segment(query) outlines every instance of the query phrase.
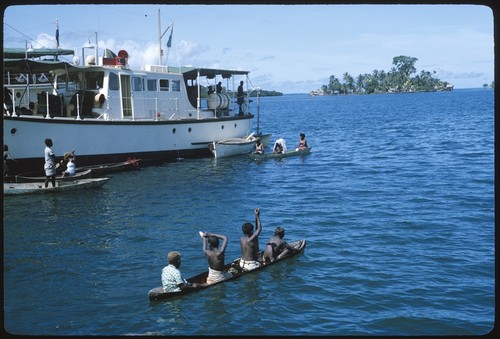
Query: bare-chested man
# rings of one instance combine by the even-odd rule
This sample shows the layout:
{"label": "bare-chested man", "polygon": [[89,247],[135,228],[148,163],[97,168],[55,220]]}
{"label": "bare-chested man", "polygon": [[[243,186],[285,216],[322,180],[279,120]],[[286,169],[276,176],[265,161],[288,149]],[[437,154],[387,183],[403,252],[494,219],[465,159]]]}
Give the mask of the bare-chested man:
{"label": "bare-chested man", "polygon": [[259,248],[258,237],[262,229],[260,219],[260,208],[255,208],[254,212],[255,214],[255,222],[256,226],[255,233],[253,231],[253,227],[254,227],[251,223],[247,222],[242,225],[242,229],[243,235],[240,240],[242,255],[240,262],[240,267],[244,270],[248,271],[256,268],[260,266],[258,259]]}
{"label": "bare-chested man", "polygon": [[[225,258],[225,252],[227,245],[227,237],[224,235],[220,235],[212,233],[207,232],[202,235],[203,245],[203,250],[207,257],[209,265],[209,273],[206,282],[209,284],[228,279],[228,278],[232,277],[232,273],[225,271],[223,271]],[[219,239],[222,239],[222,244],[219,250]],[[208,242],[209,248],[206,247]]]}

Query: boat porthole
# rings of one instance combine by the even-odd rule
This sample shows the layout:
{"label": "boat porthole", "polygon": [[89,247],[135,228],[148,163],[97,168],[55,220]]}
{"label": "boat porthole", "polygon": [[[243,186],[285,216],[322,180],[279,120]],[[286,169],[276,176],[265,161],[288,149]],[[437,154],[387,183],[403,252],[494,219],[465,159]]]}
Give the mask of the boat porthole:
{"label": "boat porthole", "polygon": [[15,134],[17,131],[17,129],[16,128],[12,128],[10,132],[11,134]]}
{"label": "boat porthole", "polygon": [[190,131],[192,130],[190,126],[188,129],[188,132],[192,132]]}
{"label": "boat porthole", "polygon": [[172,133],[175,134],[176,133],[176,129],[174,128],[173,127]]}
{"label": "boat porthole", "polygon": [[224,129],[224,125],[223,126],[222,124],[221,129]]}

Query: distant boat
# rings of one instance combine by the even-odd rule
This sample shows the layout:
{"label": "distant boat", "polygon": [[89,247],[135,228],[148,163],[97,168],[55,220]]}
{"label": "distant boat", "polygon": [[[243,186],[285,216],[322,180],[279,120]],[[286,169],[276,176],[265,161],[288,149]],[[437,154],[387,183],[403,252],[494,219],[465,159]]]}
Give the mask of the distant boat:
{"label": "distant boat", "polygon": [[252,159],[252,160],[261,161],[269,159],[279,159],[287,157],[296,156],[301,156],[309,154],[312,148],[311,146],[310,148],[306,148],[298,150],[299,149],[289,150],[285,151],[287,152],[279,153],[268,153],[258,154],[254,153],[248,154],[248,157]]}
{"label": "distant boat", "polygon": [[312,96],[321,96],[325,95],[324,91],[320,89],[316,90],[314,90],[309,92],[309,95]]}
{"label": "distant boat", "polygon": [[72,181],[56,181],[56,186],[52,188],[52,184],[50,182],[47,188],[44,187],[44,182],[16,183],[4,183],[4,195],[34,194],[52,193],[59,192],[65,192],[84,189],[91,188],[100,187],[107,183],[110,178],[92,178],[90,179],[84,179]]}
{"label": "distant boat", "polygon": [[[65,175],[64,177],[61,175],[56,176],[56,181],[74,181],[76,180],[92,178],[92,170],[88,169],[89,170],[84,170],[80,172],[78,172],[71,176],[69,175]],[[15,178],[15,182],[17,183],[40,182],[44,182],[46,177],[44,176],[28,176],[16,175]]]}
{"label": "distant boat", "polygon": [[255,138],[253,136],[245,138],[234,138],[224,139],[210,144],[209,147],[215,158],[221,158],[238,155],[241,155],[249,153],[255,148]]}

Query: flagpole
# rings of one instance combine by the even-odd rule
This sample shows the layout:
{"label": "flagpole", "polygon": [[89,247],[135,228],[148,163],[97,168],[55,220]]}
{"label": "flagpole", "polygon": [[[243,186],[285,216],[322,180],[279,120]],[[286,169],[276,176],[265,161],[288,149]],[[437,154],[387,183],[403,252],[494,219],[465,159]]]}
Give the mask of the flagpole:
{"label": "flagpole", "polygon": [[159,65],[162,65],[162,43],[161,26],[160,9],[159,7],[158,10],[158,32],[159,48],[158,52],[159,60]]}

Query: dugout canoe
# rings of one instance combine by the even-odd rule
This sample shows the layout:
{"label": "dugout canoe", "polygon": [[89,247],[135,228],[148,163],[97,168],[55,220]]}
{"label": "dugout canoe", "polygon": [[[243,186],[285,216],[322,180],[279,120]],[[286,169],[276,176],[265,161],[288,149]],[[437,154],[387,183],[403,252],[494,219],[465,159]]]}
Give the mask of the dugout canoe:
{"label": "dugout canoe", "polygon": [[56,181],[56,186],[53,188],[51,182],[46,189],[43,182],[15,183],[4,183],[4,195],[34,194],[48,193],[65,192],[83,189],[100,187],[104,185],[110,178],[91,178],[89,179],[84,179],[72,181]]}
{"label": "dugout canoe", "polygon": [[[92,178],[92,170],[88,169],[90,170],[84,170],[80,172],[76,172],[73,176],[65,175],[64,178],[61,174],[56,176],[56,181],[72,181],[84,179]],[[16,175],[15,178],[15,182],[18,183],[43,182],[44,182],[46,178],[46,176],[28,176]]]}
{"label": "dugout canoe", "polygon": [[287,157],[296,156],[300,156],[309,154],[311,151],[312,147],[308,147],[310,148],[306,148],[298,150],[290,150],[283,153],[265,153],[261,154],[253,153],[247,154],[249,158],[253,159],[251,160],[261,161],[269,159],[279,159]]}
{"label": "dugout canoe", "polygon": [[[156,301],[167,300],[179,296],[206,289],[207,288],[225,282],[239,278],[244,275],[261,270],[278,263],[303,253],[306,246],[306,240],[302,239],[288,244],[295,248],[295,251],[291,251],[286,255],[281,258],[277,259],[273,262],[261,265],[260,267],[250,271],[243,271],[239,265],[240,258],[237,259],[229,263],[224,266],[224,271],[231,269],[237,270],[237,273],[228,279],[211,284],[202,286],[196,289],[188,289],[178,292],[164,292],[162,286],[151,289],[148,294],[150,301]],[[185,280],[191,283],[204,284],[208,275],[208,270]],[[259,252],[259,258],[261,259],[264,252]]]}

